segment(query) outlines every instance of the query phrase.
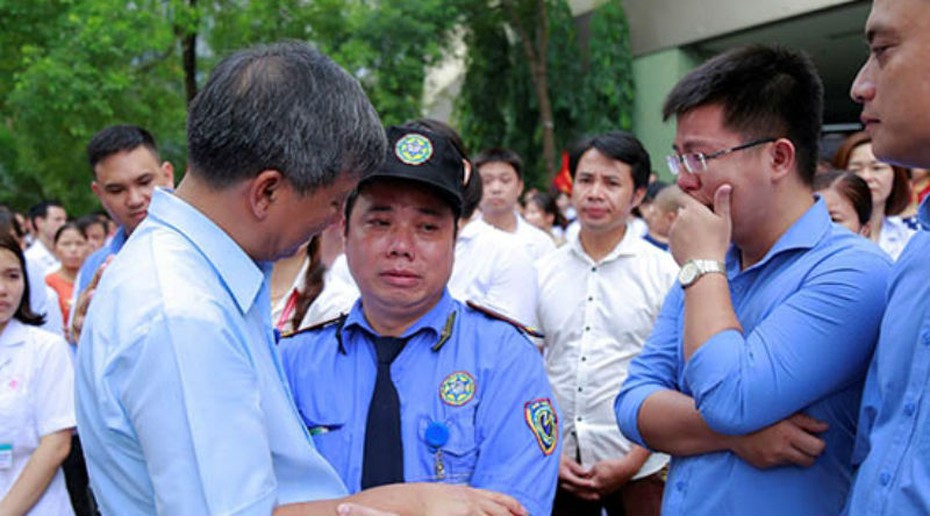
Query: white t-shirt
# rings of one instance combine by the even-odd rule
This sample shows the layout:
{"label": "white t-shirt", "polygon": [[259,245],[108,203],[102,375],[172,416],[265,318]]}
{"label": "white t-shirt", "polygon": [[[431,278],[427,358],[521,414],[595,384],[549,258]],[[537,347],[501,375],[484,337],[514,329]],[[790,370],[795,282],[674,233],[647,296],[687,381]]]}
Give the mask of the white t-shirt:
{"label": "white t-shirt", "polygon": [[461,301],[472,301],[508,316],[528,326],[536,326],[537,281],[533,260],[525,246],[514,240],[513,236],[495,228],[482,220],[477,219],[470,222],[460,230],[455,247],[455,259],[448,287],[452,296]]}
{"label": "white t-shirt", "polygon": [[516,237],[525,245],[528,252],[534,262],[557,248],[553,239],[544,231],[534,226],[528,222],[519,214],[515,214],[517,219],[517,225],[515,233]]}
{"label": "white t-shirt", "polygon": [[[0,465],[0,497],[5,496],[23,470],[32,454],[38,446],[42,436],[75,427],[74,386],[74,373],[67,343],[60,336],[12,319],[0,335],[0,451],[5,446],[12,446],[12,466],[5,469]],[[72,515],[73,513],[62,470],[59,468],[46,491],[28,514],[36,516],[53,515]]]}
{"label": "white t-shirt", "polygon": [[[577,235],[556,251],[536,263],[539,282],[538,316],[540,328],[545,335],[543,348],[547,371],[563,417],[563,453],[570,457],[580,455],[582,463],[586,468],[601,460],[623,457],[634,445],[619,431],[614,410],[614,400],[628,374],[628,365],[641,351],[658,315],[666,295],[674,283],[679,269],[670,254],[645,241],[629,224],[626,233],[611,253],[596,263],[584,251]],[[634,478],[641,478],[656,472],[667,462],[668,456],[653,453]]]}

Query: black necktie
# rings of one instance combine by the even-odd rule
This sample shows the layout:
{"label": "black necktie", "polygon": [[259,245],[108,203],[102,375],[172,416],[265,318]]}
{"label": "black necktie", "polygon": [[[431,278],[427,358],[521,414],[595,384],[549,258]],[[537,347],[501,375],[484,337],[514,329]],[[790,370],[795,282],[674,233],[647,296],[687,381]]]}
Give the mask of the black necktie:
{"label": "black necktie", "polygon": [[403,448],[401,434],[400,407],[399,398],[390,373],[391,364],[406,343],[405,339],[390,337],[375,337],[374,344],[378,360],[377,377],[367,416],[361,486],[364,489],[386,484],[404,482]]}

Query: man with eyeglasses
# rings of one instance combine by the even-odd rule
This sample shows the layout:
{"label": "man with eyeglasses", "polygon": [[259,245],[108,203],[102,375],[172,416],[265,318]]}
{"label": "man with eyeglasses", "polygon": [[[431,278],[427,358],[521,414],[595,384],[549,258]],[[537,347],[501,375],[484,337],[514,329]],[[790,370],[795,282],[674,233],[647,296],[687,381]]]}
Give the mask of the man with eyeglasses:
{"label": "man with eyeglasses", "polygon": [[780,47],[753,46],[729,51],[689,73],[670,93],[663,108],[665,118],[676,117],[675,155],[667,161],[686,197],[670,233],[671,251],[681,267],[678,287],[672,288],[642,353],[633,363],[615,406],[621,430],[635,442],[673,456],[663,501],[663,514],[838,514],[852,479],[850,461],[858,403],[866,368],[877,338],[890,262],[878,249],[832,222],[823,201],[814,198],[810,185],[815,171],[824,87],[808,57]]}

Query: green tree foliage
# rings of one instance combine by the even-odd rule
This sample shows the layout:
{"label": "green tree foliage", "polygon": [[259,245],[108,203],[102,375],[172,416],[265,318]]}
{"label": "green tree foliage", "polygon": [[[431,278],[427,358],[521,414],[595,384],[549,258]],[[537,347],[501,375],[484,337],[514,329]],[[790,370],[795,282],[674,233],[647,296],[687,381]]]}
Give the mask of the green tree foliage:
{"label": "green tree foliage", "polygon": [[[576,139],[584,135],[614,129],[630,129],[632,112],[632,63],[626,19],[618,0],[610,0],[590,14],[588,38],[580,42],[571,15],[565,0],[547,0],[548,28],[547,75],[556,143],[560,149],[565,149]],[[474,150],[495,146],[509,147],[520,153],[526,164],[527,184],[546,187],[551,180],[551,172],[547,171],[542,156],[542,128],[539,123],[538,105],[524,54],[516,37],[512,35],[506,15],[479,0],[465,10],[468,49],[465,78],[461,93],[456,101],[456,121],[468,146]],[[533,17],[536,0],[519,0],[521,16]]]}
{"label": "green tree foliage", "polygon": [[[221,57],[247,45],[290,39],[310,41],[359,78],[387,125],[421,116],[425,70],[443,58],[456,28],[464,28],[468,48],[466,77],[454,119],[472,150],[498,144],[512,147],[527,159],[530,183],[541,185],[547,181],[541,154],[542,137],[538,101],[525,53],[501,5],[511,3],[535,42],[539,36],[539,0],[406,0],[399,2],[353,0],[0,0],[0,163],[0,201],[21,209],[43,198],[59,198],[76,215],[99,207],[88,186],[91,178],[84,153],[87,140],[100,128],[115,123],[134,123],[149,128],[158,139],[164,157],[184,170],[186,100]],[[579,47],[573,21],[565,0],[544,0],[547,18],[546,77],[556,143],[561,149],[581,133],[629,125],[632,92],[627,28],[618,0],[614,0],[591,15],[590,46]],[[184,47],[195,49],[196,62],[184,62]]]}
{"label": "green tree foliage", "polygon": [[[87,141],[97,130],[112,123],[135,123],[149,128],[159,141],[164,156],[182,170],[185,158],[186,75],[193,73],[194,85],[202,83],[219,58],[248,45],[290,39],[310,41],[359,78],[386,123],[397,123],[419,116],[426,67],[440,59],[458,17],[443,0],[406,0],[402,2],[373,2],[365,0],[215,0],[211,2],[192,0],[0,0],[0,43],[4,50],[0,62],[0,201],[22,209],[43,198],[60,198],[74,214],[99,208],[88,186],[91,179],[84,152]],[[184,41],[192,36],[196,42],[197,64],[188,70],[182,56]]]}

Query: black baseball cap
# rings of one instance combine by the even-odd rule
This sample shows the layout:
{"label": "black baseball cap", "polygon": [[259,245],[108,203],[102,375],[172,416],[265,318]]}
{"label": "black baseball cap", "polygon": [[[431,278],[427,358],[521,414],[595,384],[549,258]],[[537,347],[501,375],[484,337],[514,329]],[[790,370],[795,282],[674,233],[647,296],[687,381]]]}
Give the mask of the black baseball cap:
{"label": "black baseball cap", "polygon": [[380,167],[361,181],[359,188],[379,178],[397,178],[420,182],[429,185],[449,203],[456,217],[460,216],[462,210],[465,176],[464,158],[447,138],[427,130],[407,128],[400,126],[392,126],[387,129],[388,148],[386,158]]}

